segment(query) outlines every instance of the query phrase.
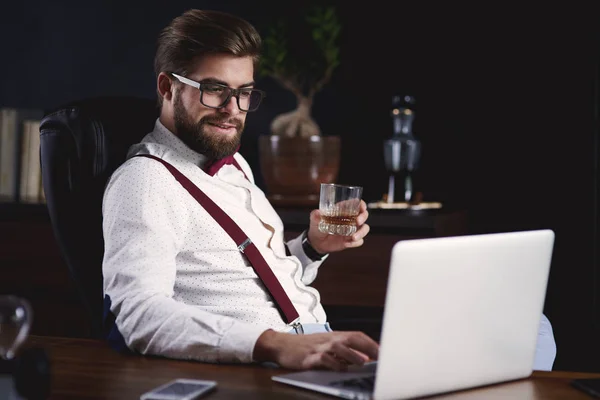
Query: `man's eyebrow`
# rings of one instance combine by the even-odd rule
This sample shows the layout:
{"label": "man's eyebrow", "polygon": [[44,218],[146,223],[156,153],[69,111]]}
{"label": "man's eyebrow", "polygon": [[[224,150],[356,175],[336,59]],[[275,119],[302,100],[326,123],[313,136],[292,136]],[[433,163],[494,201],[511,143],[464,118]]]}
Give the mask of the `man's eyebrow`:
{"label": "man's eyebrow", "polygon": [[[198,82],[201,83],[213,83],[220,84],[225,86],[229,86],[227,82],[221,80],[216,78],[212,78],[208,77]],[[246,83],[239,86],[239,88],[252,87],[256,84],[255,83],[254,80],[250,82]]]}

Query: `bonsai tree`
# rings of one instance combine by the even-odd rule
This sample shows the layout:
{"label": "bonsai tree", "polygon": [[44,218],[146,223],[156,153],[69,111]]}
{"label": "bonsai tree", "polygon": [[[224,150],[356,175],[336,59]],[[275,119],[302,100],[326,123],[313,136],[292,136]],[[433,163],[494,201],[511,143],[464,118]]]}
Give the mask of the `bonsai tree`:
{"label": "bonsai tree", "polygon": [[330,81],[333,71],[339,64],[339,48],[337,42],[341,28],[334,7],[315,7],[310,9],[302,22],[304,26],[294,30],[291,36],[289,26],[281,19],[273,26],[269,28],[264,38],[264,47],[259,72],[262,76],[270,76],[283,87],[289,90],[296,96],[297,106],[295,110],[281,114],[272,121],[271,128],[271,134],[289,137],[308,137],[321,134],[319,127],[311,116],[311,111],[315,95]]}

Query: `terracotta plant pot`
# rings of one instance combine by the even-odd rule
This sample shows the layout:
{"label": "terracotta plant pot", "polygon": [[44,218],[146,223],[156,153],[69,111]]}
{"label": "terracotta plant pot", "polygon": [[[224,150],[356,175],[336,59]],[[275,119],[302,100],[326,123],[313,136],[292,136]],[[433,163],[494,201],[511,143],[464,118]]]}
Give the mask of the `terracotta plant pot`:
{"label": "terracotta plant pot", "polygon": [[320,183],[334,183],[339,173],[340,157],[340,136],[285,137],[273,135],[264,135],[259,137],[260,166],[269,199],[276,205],[305,206],[318,206]]}

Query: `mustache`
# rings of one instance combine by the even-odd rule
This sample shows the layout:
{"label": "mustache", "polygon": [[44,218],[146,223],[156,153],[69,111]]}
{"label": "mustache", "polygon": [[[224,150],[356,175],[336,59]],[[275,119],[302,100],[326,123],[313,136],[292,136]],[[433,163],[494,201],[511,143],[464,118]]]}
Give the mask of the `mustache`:
{"label": "mustache", "polygon": [[204,124],[208,123],[213,124],[230,124],[235,126],[237,130],[241,129],[243,125],[242,121],[241,121],[237,119],[219,118],[211,117],[205,117],[200,120],[200,124]]}

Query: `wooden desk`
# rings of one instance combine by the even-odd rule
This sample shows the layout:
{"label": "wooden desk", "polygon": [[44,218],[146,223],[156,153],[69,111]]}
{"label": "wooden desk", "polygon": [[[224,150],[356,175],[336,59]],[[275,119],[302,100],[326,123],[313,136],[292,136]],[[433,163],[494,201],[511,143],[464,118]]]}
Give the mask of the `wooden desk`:
{"label": "wooden desk", "polygon": [[[104,342],[95,340],[32,336],[26,345],[46,348],[52,363],[52,386],[51,399],[138,399],[141,394],[157,386],[177,378],[216,380],[218,384],[217,390],[205,397],[209,399],[330,399],[335,399],[330,396],[289,386],[272,381],[271,376],[289,371],[281,369],[270,369],[252,365],[214,365],[188,361],[171,360],[159,358],[118,354],[109,348]],[[434,397],[438,399],[460,400],[485,398],[504,399],[590,399],[587,395],[569,386],[569,381],[575,378],[600,377],[600,374],[557,372],[544,373],[536,372],[532,378]]]}

